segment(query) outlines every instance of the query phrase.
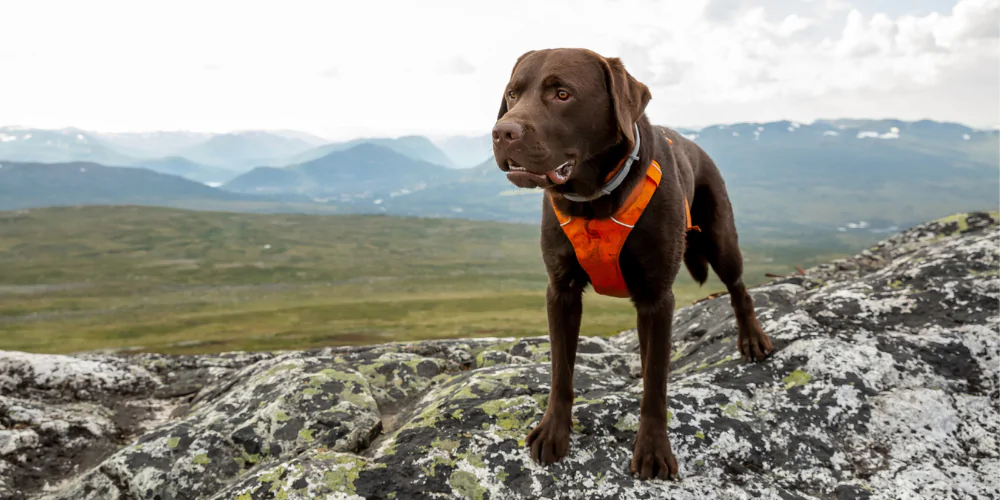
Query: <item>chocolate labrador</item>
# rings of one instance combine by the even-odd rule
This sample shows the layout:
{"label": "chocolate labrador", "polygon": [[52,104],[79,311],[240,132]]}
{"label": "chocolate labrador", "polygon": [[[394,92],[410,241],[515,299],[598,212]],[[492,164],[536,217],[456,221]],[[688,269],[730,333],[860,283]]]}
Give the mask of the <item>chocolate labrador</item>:
{"label": "chocolate labrador", "polygon": [[[541,249],[549,279],[546,300],[551,350],[551,386],[545,415],[525,439],[533,459],[546,465],[559,461],[569,452],[573,399],[573,375],[582,311],[582,294],[587,284],[597,285],[579,257],[588,255],[563,226],[570,220],[584,221],[584,225],[609,220],[629,229],[611,261],[609,276],[618,276],[636,309],[644,387],[630,471],[642,479],[679,477],[667,432],[667,383],[670,361],[672,316],[676,304],[671,287],[683,261],[694,280],[704,284],[710,266],[728,289],[738,326],[738,349],[745,360],[763,360],[774,348],[755,317],[753,302],[742,281],[742,258],[730,203],[720,170],[700,147],[672,130],[651,125],[643,112],[652,95],[647,87],[629,74],[620,60],[583,49],[549,49],[526,52],[515,62],[492,133],[495,160],[510,182],[521,188],[543,188]],[[636,204],[638,191],[650,190],[635,224],[622,223],[615,215]]]}

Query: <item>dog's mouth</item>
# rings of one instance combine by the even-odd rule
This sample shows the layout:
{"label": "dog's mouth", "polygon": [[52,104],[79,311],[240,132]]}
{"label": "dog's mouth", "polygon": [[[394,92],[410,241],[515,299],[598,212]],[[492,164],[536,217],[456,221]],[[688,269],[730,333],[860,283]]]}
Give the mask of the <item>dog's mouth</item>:
{"label": "dog's mouth", "polygon": [[506,163],[508,180],[519,187],[526,188],[533,188],[540,187],[545,188],[566,183],[570,179],[576,163],[572,160],[566,161],[557,167],[542,174],[535,173],[528,170],[512,159],[508,159]]}

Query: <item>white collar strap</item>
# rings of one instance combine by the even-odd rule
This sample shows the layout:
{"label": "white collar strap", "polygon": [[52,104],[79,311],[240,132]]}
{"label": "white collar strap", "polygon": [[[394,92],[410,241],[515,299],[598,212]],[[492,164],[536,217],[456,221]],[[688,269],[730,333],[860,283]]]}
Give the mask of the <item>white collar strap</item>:
{"label": "white collar strap", "polygon": [[627,176],[633,163],[639,159],[640,138],[638,125],[634,123],[635,135],[635,143],[634,147],[626,161],[613,178],[611,179],[594,194],[587,196],[582,196],[571,193],[562,194],[563,197],[574,202],[588,202],[612,193],[624,180]]}

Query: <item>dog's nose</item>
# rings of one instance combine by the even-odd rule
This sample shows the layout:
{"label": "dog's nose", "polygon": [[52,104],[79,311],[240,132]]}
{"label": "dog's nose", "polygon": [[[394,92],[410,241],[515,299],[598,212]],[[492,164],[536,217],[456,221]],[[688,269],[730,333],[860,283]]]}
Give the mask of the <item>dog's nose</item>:
{"label": "dog's nose", "polygon": [[524,130],[521,125],[511,121],[503,121],[496,123],[492,131],[492,136],[494,141],[501,144],[509,144],[517,141],[522,137]]}

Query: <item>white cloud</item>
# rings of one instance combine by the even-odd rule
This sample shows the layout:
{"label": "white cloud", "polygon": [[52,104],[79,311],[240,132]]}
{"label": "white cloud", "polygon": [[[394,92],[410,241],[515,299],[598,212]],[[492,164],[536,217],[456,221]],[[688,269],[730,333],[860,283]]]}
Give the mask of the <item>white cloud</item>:
{"label": "white cloud", "polygon": [[439,69],[442,74],[453,75],[462,75],[471,74],[476,72],[476,67],[462,57],[458,56],[452,58],[443,64],[439,65]]}
{"label": "white cloud", "polygon": [[814,21],[799,16],[794,14],[785,17],[780,26],[777,26],[775,32],[780,36],[785,37],[793,35],[804,30],[814,23]]}
{"label": "white cloud", "polygon": [[568,0],[537,2],[511,0],[502,5],[457,0],[352,2],[305,1],[281,4],[228,0],[205,2],[178,0],[157,2],[38,0],[4,5],[5,30],[0,30],[0,104],[5,122],[47,127],[75,126],[101,130],[189,129],[218,131],[265,128],[298,129],[334,138],[367,135],[487,133],[514,60],[527,49],[563,46],[587,47],[617,57],[654,92],[648,111],[653,121],[677,126],[736,121],[853,116],[888,116],[956,120],[982,125],[998,123],[1000,72],[997,68],[1000,0],[960,0],[948,11],[913,14],[867,12],[859,0],[853,6],[844,0],[801,2],[795,0],[658,2],[651,0],[589,1],[585,9]]}

